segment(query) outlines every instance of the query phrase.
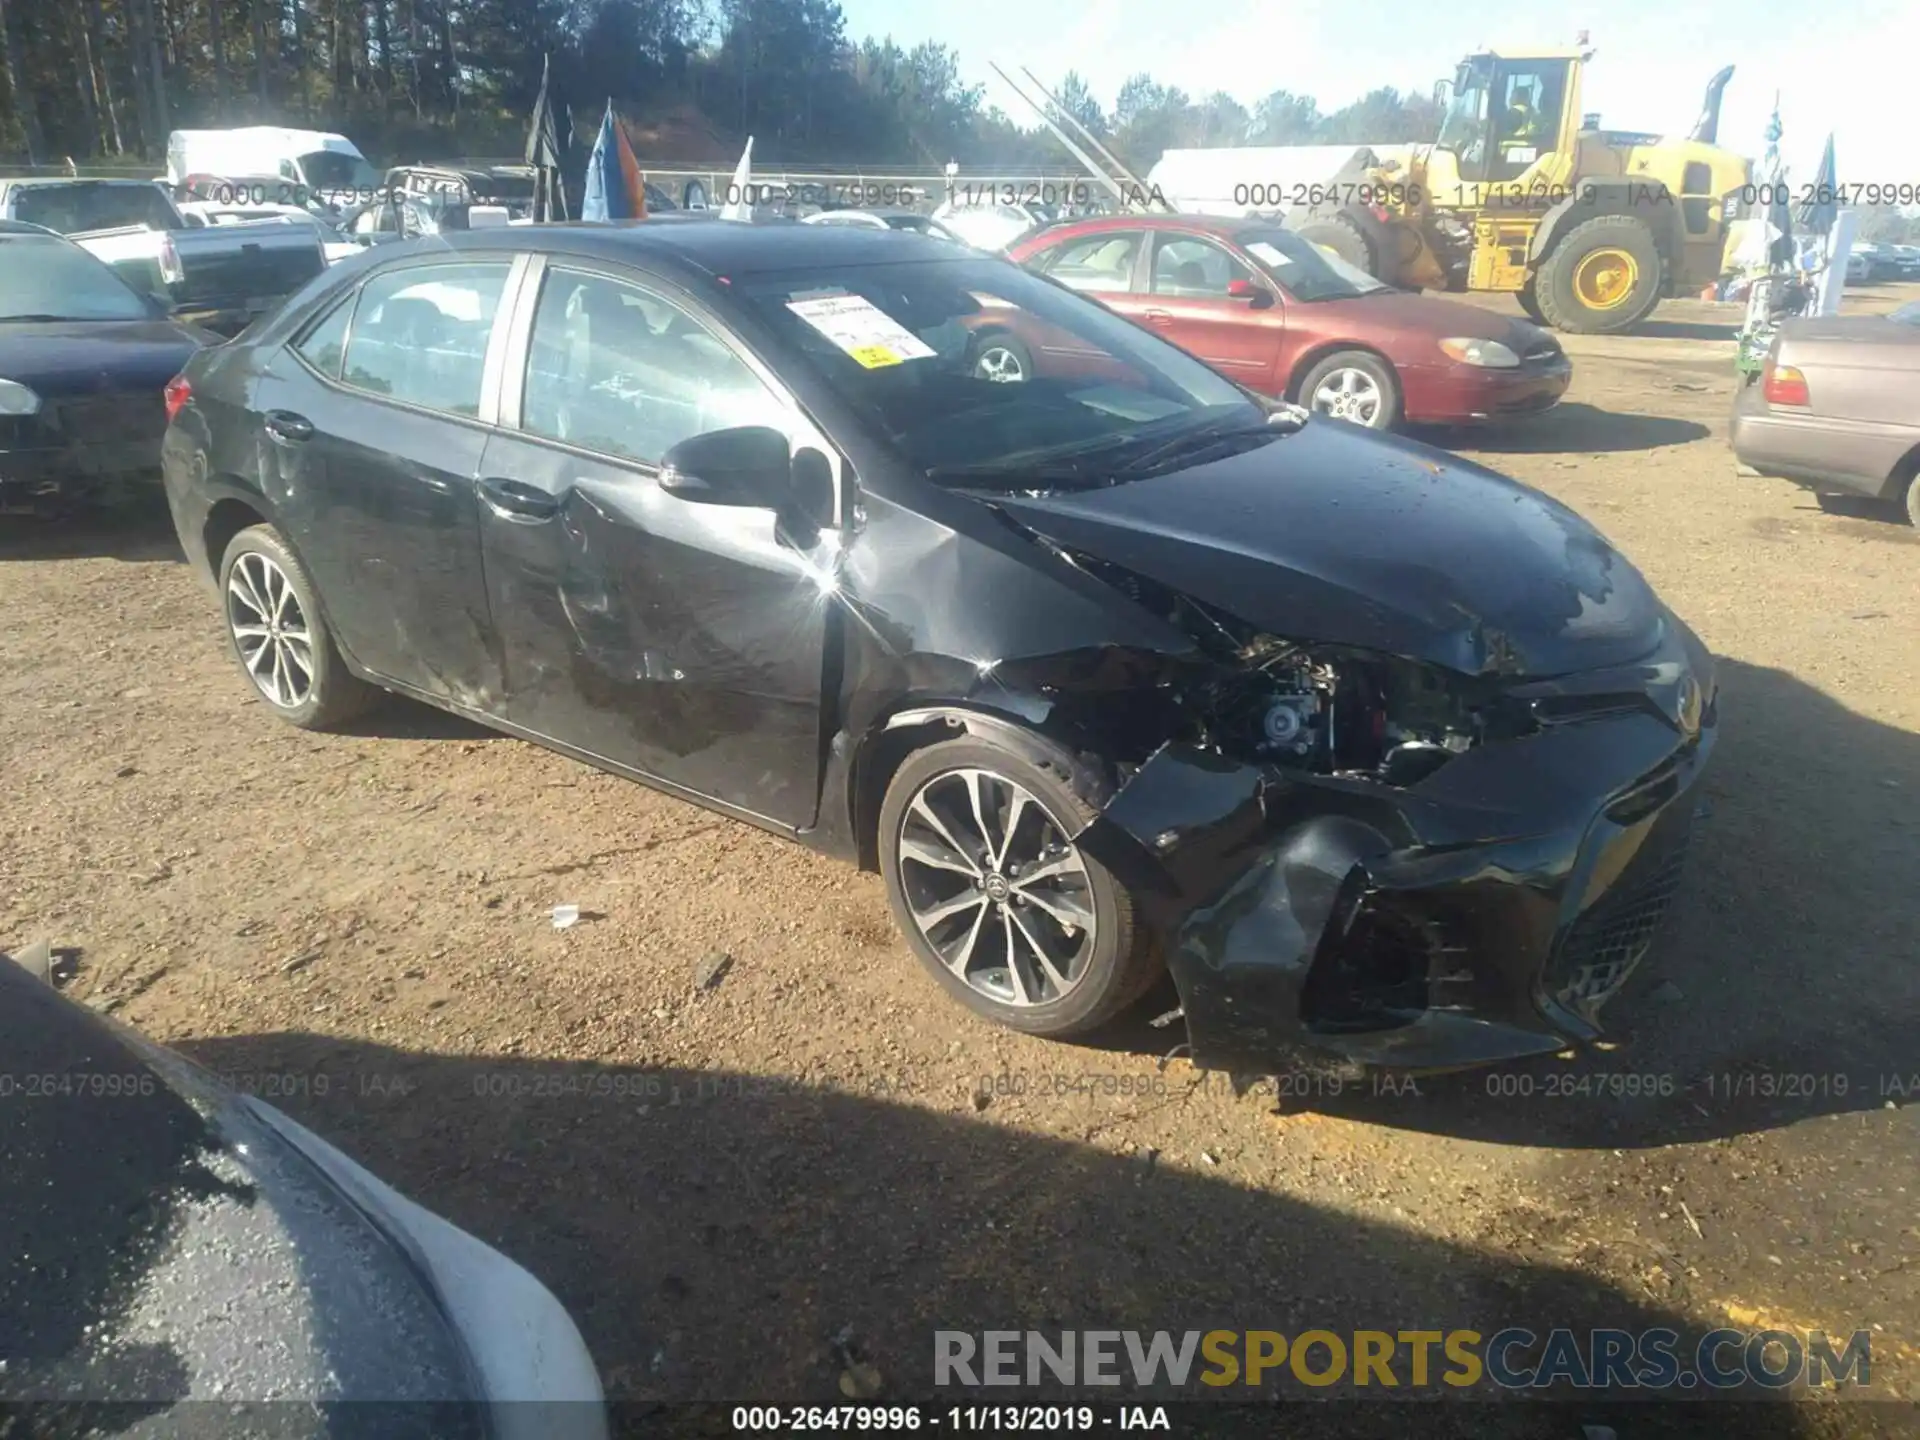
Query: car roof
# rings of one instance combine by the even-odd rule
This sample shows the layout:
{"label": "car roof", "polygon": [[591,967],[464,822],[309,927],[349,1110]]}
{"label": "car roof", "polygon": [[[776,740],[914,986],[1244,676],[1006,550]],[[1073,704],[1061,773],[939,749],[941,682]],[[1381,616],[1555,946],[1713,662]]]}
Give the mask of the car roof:
{"label": "car roof", "polygon": [[1263,221],[1247,217],[1228,217],[1193,214],[1163,215],[1120,214],[1064,220],[1045,227],[1045,233],[1054,238],[1082,233],[1093,234],[1103,230],[1138,229],[1195,231],[1229,239],[1253,230],[1283,228],[1279,221]]}
{"label": "car roof", "polygon": [[385,248],[394,255],[427,253],[436,248],[557,253],[627,262],[675,262],[710,274],[766,272],[800,267],[901,263],[915,260],[950,261],[955,257],[950,244],[915,233],[855,226],[751,224],[689,217],[664,224],[654,220],[616,223],[576,222],[524,227],[493,227],[412,241]]}
{"label": "car roof", "polygon": [[161,183],[153,179],[119,176],[51,176],[7,177],[0,180],[0,186],[15,187],[34,187],[83,184],[138,186],[154,187]]}
{"label": "car roof", "polygon": [[35,236],[56,238],[71,244],[75,243],[66,237],[45,227],[28,222],[4,219],[0,219],[0,236]]}
{"label": "car roof", "polygon": [[534,167],[522,164],[504,163],[495,164],[461,161],[408,164],[391,167],[388,173],[413,173],[455,175],[470,178],[533,178],[537,173]]}

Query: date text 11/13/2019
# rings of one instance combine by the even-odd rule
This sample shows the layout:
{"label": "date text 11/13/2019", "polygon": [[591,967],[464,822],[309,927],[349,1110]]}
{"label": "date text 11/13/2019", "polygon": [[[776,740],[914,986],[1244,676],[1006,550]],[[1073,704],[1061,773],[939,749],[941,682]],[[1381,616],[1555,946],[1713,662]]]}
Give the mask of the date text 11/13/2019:
{"label": "date text 11/13/2019", "polygon": [[731,1414],[732,1430],[737,1433],[845,1432],[859,1434],[1026,1432],[1045,1434],[1098,1430],[1171,1432],[1174,1428],[1166,1407],[1135,1405],[995,1405],[974,1404],[935,1409],[915,1405],[735,1406]]}

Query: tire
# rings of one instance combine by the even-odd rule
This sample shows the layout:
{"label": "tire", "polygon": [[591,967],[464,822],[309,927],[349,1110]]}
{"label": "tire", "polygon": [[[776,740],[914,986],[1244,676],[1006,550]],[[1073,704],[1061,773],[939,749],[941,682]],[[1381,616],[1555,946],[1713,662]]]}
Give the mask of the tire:
{"label": "tire", "polygon": [[1330,250],[1344,261],[1361,269],[1374,278],[1381,278],[1381,258],[1373,239],[1351,216],[1339,215],[1330,219],[1309,221],[1297,230],[1302,239]]}
{"label": "tire", "polygon": [[[947,992],[977,1014],[1017,1031],[1044,1037],[1070,1037],[1100,1028],[1147,993],[1163,972],[1158,956],[1135,916],[1131,896],[1107,870],[1066,842],[1098,813],[1067,786],[1068,757],[1046,762],[1049,746],[1036,739],[1036,759],[989,740],[971,737],[938,743],[909,755],[889,784],[879,815],[878,851],[895,920],[914,952]],[[1016,869],[1067,864],[1066,872],[1018,883]],[[978,783],[986,829],[973,820],[973,784]],[[1034,949],[1043,947],[1055,966],[1051,975],[1035,960]],[[1085,918],[1071,932],[1060,922],[1061,913]],[[1007,964],[1008,940],[1018,947],[1016,964]],[[1015,818],[1013,835],[1003,833],[1009,813]],[[963,869],[950,864],[959,844]],[[1013,805],[1014,791],[1024,792],[1025,804]],[[998,867],[988,849],[1001,847]]]}
{"label": "tire", "polygon": [[994,331],[981,336],[973,345],[968,357],[968,371],[973,377],[1003,383],[1022,383],[1034,375],[1032,356],[1028,348],[1016,337],[1003,331]]}
{"label": "tire", "polygon": [[1920,473],[1908,480],[1904,500],[1904,508],[1908,523],[1916,529],[1920,529]]}
{"label": "tire", "polygon": [[[261,523],[238,532],[228,544],[219,568],[219,590],[230,650],[252,688],[277,716],[298,727],[311,730],[329,729],[367,713],[379,700],[382,692],[350,673],[321,615],[316,589],[296,556],[273,527]],[[302,654],[309,662],[305,687],[298,683]]]}
{"label": "tire", "polygon": [[1524,313],[1536,324],[1545,326],[1550,323],[1541,307],[1536,291],[1537,276],[1530,276],[1516,298]]}
{"label": "tire", "polygon": [[1633,215],[1601,215],[1573,227],[1538,266],[1531,283],[1545,323],[1563,332],[1578,334],[1612,334],[1628,331],[1647,317],[1659,302],[1664,286],[1664,262],[1652,232],[1644,221]]}
{"label": "tire", "polygon": [[[1298,403],[1312,410],[1380,431],[1390,431],[1400,423],[1402,396],[1392,365],[1370,351],[1344,350],[1325,356],[1307,372],[1298,389]],[[1337,393],[1355,398],[1343,403],[1319,404],[1314,397],[1331,385]],[[1365,407],[1364,398],[1369,382],[1375,398],[1372,407]]]}

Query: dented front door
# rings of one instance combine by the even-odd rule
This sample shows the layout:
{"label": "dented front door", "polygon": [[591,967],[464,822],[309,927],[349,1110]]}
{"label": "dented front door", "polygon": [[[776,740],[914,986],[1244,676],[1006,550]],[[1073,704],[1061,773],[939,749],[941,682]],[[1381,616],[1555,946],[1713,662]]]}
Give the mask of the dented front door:
{"label": "dented front door", "polygon": [[506,719],[528,732],[786,826],[811,825],[817,811],[827,599],[816,559],[777,534],[773,511],[689,503],[660,488],[657,461],[668,447],[694,434],[738,424],[772,424],[804,443],[817,443],[796,409],[708,323],[627,280],[555,268],[542,277],[522,395],[509,396],[506,428],[491,436],[480,468],[480,523],[489,594],[507,680]]}

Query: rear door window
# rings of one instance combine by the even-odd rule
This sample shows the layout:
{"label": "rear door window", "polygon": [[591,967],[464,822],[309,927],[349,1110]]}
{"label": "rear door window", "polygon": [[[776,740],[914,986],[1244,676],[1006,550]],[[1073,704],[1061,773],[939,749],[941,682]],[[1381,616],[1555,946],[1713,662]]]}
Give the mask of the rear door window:
{"label": "rear door window", "polygon": [[504,263],[460,263],[408,267],[375,276],[362,287],[344,357],[343,384],[424,408],[465,416],[478,415],[485,359],[494,320],[511,266]]}

